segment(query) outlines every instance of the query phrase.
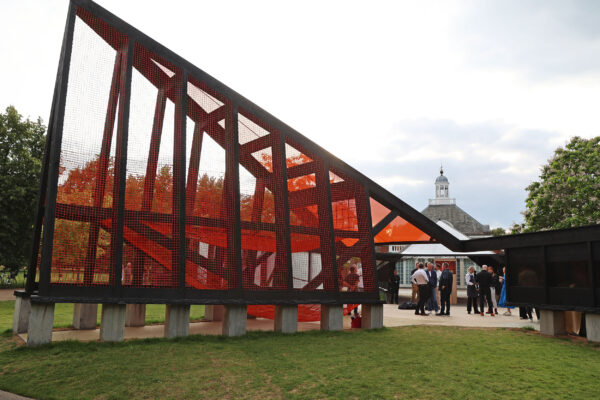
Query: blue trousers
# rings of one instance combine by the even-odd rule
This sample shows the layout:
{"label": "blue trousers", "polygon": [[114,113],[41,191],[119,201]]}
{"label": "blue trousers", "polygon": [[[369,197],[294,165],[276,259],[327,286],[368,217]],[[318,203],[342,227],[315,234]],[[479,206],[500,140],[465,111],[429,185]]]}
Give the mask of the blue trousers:
{"label": "blue trousers", "polygon": [[427,306],[429,310],[435,310],[437,313],[439,310],[439,308],[437,300],[437,288],[431,288],[432,293],[428,301],[428,302]]}

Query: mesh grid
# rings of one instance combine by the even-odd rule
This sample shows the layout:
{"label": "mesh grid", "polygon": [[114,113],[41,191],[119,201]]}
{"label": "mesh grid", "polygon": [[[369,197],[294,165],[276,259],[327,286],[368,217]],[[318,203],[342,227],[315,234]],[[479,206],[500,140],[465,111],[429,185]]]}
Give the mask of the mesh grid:
{"label": "mesh grid", "polygon": [[[209,290],[243,289],[247,291],[289,290],[288,296],[294,297],[292,289],[335,293],[330,297],[320,295],[315,298],[339,299],[338,291],[348,274],[337,274],[353,265],[359,267],[360,281],[357,290],[374,290],[370,227],[365,227],[368,210],[364,189],[341,171],[329,170],[328,156],[295,136],[280,132],[268,123],[280,125],[252,106],[246,111],[243,102],[222,94],[232,92],[211,80],[198,78],[185,66],[187,80],[171,54],[154,45],[143,46],[79,6],[75,20],[60,157],[50,282],[54,285],[111,286],[119,283],[126,288],[177,288],[184,282],[189,289]],[[319,305],[304,305],[300,318],[315,318]],[[123,241],[117,244],[115,229],[118,216],[123,223]],[[134,60],[128,83],[128,60]],[[236,180],[239,179],[239,209],[237,205]],[[122,104],[130,87],[129,104]],[[185,265],[185,273],[180,278],[179,265]]]}
{"label": "mesh grid", "polygon": [[363,186],[338,171],[330,171],[329,175],[332,191],[332,207],[335,235],[336,253],[338,272],[338,283],[340,290],[350,292],[375,291],[374,266],[372,254],[372,247],[371,226],[367,223],[369,210],[366,196]]}
{"label": "mesh grid", "polygon": [[288,274],[285,247],[285,230],[282,215],[275,212],[276,207],[281,208],[282,202],[281,190],[275,185],[282,180],[281,167],[283,163],[283,151],[279,147],[280,138],[278,132],[248,112],[240,110],[238,117],[240,189],[240,216],[242,223],[242,256],[243,288],[249,290],[288,289]]}
{"label": "mesh grid", "polygon": [[[376,235],[375,234],[374,241],[376,243],[392,243],[413,242],[417,242],[421,241],[426,242],[431,240],[431,237],[407,221],[400,217],[396,217]],[[386,217],[390,212],[388,208],[382,205],[371,197],[370,202],[372,221],[372,225],[374,226]]]}
{"label": "mesh grid", "polygon": [[[181,78],[179,69],[144,47],[136,43],[134,48],[131,90],[125,192],[124,254],[133,253],[131,258],[123,258],[122,285],[136,287],[149,285],[155,287],[177,287],[178,281],[177,242],[174,235],[177,210],[177,204],[174,200],[174,183],[175,167],[174,158],[179,144],[175,139],[175,109],[180,100],[178,82]],[[152,269],[153,279],[144,281],[147,269]]]}
{"label": "mesh grid", "polygon": [[112,235],[110,223],[113,212],[113,195],[116,117],[120,87],[121,55],[115,48],[119,48],[125,40],[121,34],[89,13],[79,9],[75,22],[62,137],[53,244],[51,279],[52,284],[108,285],[112,280],[111,258],[113,254],[111,245]]}
{"label": "mesh grid", "polygon": [[191,288],[202,289],[227,289],[235,285],[235,270],[225,266],[228,240],[227,222],[232,213],[228,212],[225,187],[226,173],[226,146],[225,142],[226,124],[223,111],[227,108],[225,99],[202,84],[193,77],[189,77],[187,89],[188,100],[188,120],[186,138],[186,254],[186,285]]}
{"label": "mesh grid", "polygon": [[326,181],[327,177],[322,161],[312,156],[298,144],[288,139],[286,145],[287,184],[290,213],[293,283],[294,289],[334,291],[335,287],[334,261],[332,256],[330,216],[331,210],[327,200]]}

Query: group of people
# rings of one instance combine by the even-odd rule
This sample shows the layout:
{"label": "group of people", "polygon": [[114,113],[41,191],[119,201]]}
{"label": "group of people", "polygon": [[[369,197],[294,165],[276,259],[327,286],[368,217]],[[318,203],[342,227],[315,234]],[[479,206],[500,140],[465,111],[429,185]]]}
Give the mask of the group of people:
{"label": "group of people", "polygon": [[[453,285],[453,275],[449,268],[448,263],[443,263],[441,268],[430,262],[425,265],[419,262],[411,275],[411,281],[418,291],[418,301],[415,315],[420,315],[425,316],[430,315],[424,312],[427,305],[427,311],[435,311],[436,315],[441,316],[450,316],[450,297]],[[440,293],[440,306],[438,306],[437,294],[438,290]]]}
{"label": "group of people", "polygon": [[[443,263],[441,267],[430,262],[424,264],[419,262],[411,273],[411,281],[413,285],[412,303],[417,299],[415,315],[429,315],[425,311],[434,311],[438,316],[450,315],[450,296],[452,291],[453,275],[449,268],[448,263]],[[503,275],[499,276],[493,268],[483,264],[481,271],[476,274],[473,266],[469,267],[465,277],[465,282],[467,286],[467,313],[484,316],[486,314],[493,316],[498,315],[498,306],[506,308],[504,315],[510,316],[512,307],[506,305],[506,289],[505,268],[503,268]],[[396,269],[388,282],[392,303],[398,303],[398,292],[400,280]],[[524,308],[520,313],[521,318],[531,319],[531,309]],[[438,305],[437,294],[438,290],[440,294],[440,305]]]}
{"label": "group of people", "polygon": [[[467,287],[467,311],[470,315],[472,308],[475,314],[485,315],[485,309],[484,305],[487,304],[488,309],[487,314],[493,316],[498,314],[498,300],[497,293],[501,298],[501,294],[505,294],[505,290],[503,287],[504,277],[499,277],[495,272],[493,268],[483,265],[481,271],[476,274],[473,266],[469,267],[465,279]],[[505,314],[510,316],[510,309]],[[479,308],[476,300],[479,299]]]}

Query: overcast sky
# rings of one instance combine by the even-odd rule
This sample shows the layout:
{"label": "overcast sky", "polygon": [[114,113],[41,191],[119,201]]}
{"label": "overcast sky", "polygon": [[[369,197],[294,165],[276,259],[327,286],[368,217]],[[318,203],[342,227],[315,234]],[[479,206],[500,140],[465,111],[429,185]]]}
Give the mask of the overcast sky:
{"label": "overcast sky", "polygon": [[[239,1],[136,1],[102,0],[98,3],[273,114],[382,185],[420,211],[434,194],[434,184],[441,163],[450,182],[450,196],[456,198],[459,206],[485,224],[505,227],[522,220],[526,186],[538,177],[541,165],[573,135],[591,137],[600,134],[600,1],[392,1],[388,2],[340,1]],[[68,4],[66,0],[0,0],[0,108],[13,104],[23,114],[47,122]]]}

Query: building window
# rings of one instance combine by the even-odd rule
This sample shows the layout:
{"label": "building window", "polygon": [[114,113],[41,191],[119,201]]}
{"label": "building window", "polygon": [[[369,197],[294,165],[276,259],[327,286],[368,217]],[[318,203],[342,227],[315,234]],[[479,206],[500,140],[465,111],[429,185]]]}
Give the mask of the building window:
{"label": "building window", "polygon": [[400,245],[390,245],[389,251],[398,253],[402,251],[402,246]]}

